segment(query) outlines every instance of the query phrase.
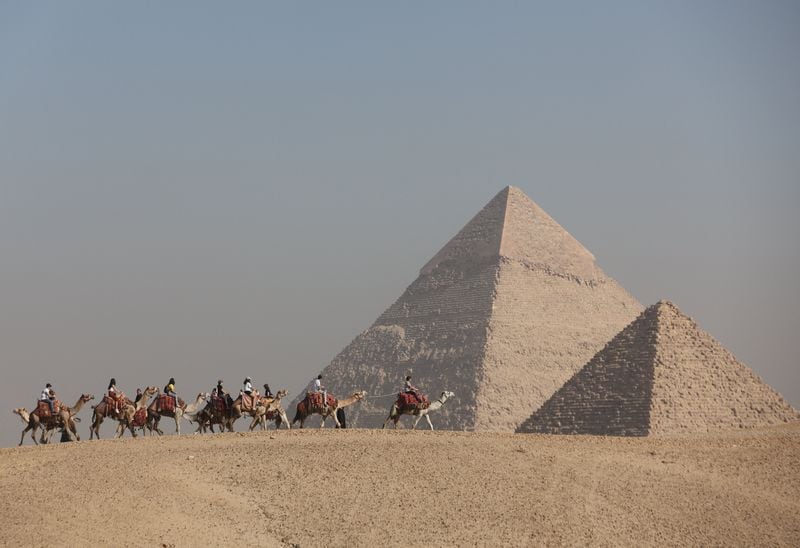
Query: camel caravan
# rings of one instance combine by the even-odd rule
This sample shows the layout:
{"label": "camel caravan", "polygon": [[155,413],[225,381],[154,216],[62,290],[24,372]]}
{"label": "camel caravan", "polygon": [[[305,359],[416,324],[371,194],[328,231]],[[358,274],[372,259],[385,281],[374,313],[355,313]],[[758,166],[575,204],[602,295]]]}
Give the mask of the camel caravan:
{"label": "camel caravan", "polygon": [[[355,391],[348,397],[339,399],[322,387],[322,375],[318,375],[309,386],[304,399],[297,404],[295,416],[290,423],[281,403],[288,395],[288,390],[280,389],[274,395],[266,383],[263,394],[254,388],[250,377],[246,377],[237,398],[233,399],[220,379],[210,393],[200,393],[188,404],[176,394],[174,377],[170,379],[163,391],[154,385],[137,390],[135,398],[131,400],[116,386],[116,380],[112,378],[103,399],[91,408],[90,439],[100,439],[100,427],[106,419],[116,423],[114,438],[120,438],[127,430],[134,438],[140,433],[164,435],[158,424],[165,416],[174,420],[176,435],[181,433],[181,421],[185,419],[196,426],[195,433],[216,432],[233,432],[236,421],[245,416],[250,418],[249,431],[259,426],[265,431],[269,422],[273,422],[277,430],[283,425],[288,429],[298,422],[301,429],[312,415],[319,415],[321,419],[320,428],[324,428],[327,419],[332,417],[336,428],[346,428],[346,421],[344,409],[365,399],[368,394],[362,390]],[[13,410],[25,424],[19,445],[23,444],[26,433],[30,432],[34,444],[49,443],[55,431],[62,431],[62,441],[80,441],[76,426],[80,420],[76,415],[87,402],[95,398],[90,394],[83,394],[72,408],[58,400],[52,387],[48,382],[32,413],[21,407]],[[412,430],[424,416],[433,431],[429,414],[441,408],[454,394],[448,391],[442,392],[438,400],[432,402],[411,383],[411,377],[407,375],[403,389],[398,394],[383,427],[391,420],[396,428],[401,416],[407,414],[415,417]],[[38,441],[36,435],[40,429],[41,433]]]}

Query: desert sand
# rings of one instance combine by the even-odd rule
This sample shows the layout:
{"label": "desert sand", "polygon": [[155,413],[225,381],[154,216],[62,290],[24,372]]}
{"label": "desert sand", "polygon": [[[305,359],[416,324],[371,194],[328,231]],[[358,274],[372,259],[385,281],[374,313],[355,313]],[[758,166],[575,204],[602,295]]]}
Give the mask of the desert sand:
{"label": "desert sand", "polygon": [[0,545],[72,545],[87,544],[155,546],[242,545],[274,546],[513,545],[800,545],[800,424],[749,431],[655,438],[632,438],[527,434],[315,429],[98,441],[0,449]]}

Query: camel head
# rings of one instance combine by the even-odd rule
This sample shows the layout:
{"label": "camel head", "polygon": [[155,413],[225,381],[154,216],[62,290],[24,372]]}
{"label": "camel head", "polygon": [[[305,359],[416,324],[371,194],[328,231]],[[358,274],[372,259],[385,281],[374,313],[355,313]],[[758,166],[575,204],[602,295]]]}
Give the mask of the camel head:
{"label": "camel head", "polygon": [[352,397],[359,401],[364,398],[366,397],[367,393],[366,391],[362,390],[353,393]]}
{"label": "camel head", "polygon": [[280,399],[285,398],[288,394],[289,393],[288,390],[284,389],[279,389],[275,396],[277,398],[275,399]]}
{"label": "camel head", "polygon": [[440,396],[440,400],[443,403],[456,395],[453,392],[449,391],[443,391]]}
{"label": "camel head", "polygon": [[143,396],[144,398],[148,398],[158,393],[159,389],[155,386],[150,386],[145,388],[143,392]]}
{"label": "camel head", "polygon": [[94,399],[94,396],[91,394],[82,394],[80,398],[80,400],[84,403]]}
{"label": "camel head", "polygon": [[24,414],[28,414],[28,412],[26,408],[22,407],[23,408],[16,408],[12,410],[13,413],[21,416]]}

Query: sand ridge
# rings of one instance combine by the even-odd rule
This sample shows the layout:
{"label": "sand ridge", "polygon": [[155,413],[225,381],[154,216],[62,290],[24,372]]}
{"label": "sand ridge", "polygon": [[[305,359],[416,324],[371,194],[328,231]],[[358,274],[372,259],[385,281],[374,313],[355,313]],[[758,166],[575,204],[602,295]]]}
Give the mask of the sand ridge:
{"label": "sand ridge", "polygon": [[[89,544],[189,546],[212,543],[270,546],[481,545],[581,544],[610,545],[800,545],[800,425],[746,431],[658,438],[633,438],[375,430],[305,430],[95,441],[0,450],[1,527],[0,545],[64,545]],[[41,511],[32,513],[34,500]]]}

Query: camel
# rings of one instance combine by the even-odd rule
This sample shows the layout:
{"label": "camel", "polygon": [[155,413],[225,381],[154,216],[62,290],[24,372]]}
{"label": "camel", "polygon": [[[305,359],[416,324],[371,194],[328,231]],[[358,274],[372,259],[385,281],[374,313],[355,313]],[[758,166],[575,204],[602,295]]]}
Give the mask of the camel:
{"label": "camel", "polygon": [[214,425],[220,426],[220,432],[224,432],[226,428],[230,431],[233,431],[230,413],[230,409],[223,412],[215,408],[210,402],[207,406],[196,414],[193,420],[199,424],[195,433],[205,433],[207,427],[214,433]]}
{"label": "camel", "polygon": [[162,396],[155,398],[150,404],[147,409],[148,413],[147,420],[147,424],[151,434],[155,431],[160,435],[164,433],[159,429],[158,425],[162,416],[172,417],[175,421],[176,427],[176,434],[180,436],[180,421],[185,414],[196,414],[200,405],[206,398],[206,393],[199,393],[194,403],[188,405],[182,400],[178,398],[178,405],[174,407],[174,411],[160,410],[159,405],[159,401]]}
{"label": "camel", "polygon": [[232,432],[234,423],[245,414],[255,418],[257,414],[257,409],[263,398],[256,389],[251,397],[252,401],[251,407],[247,409],[243,408],[243,394],[241,393],[233,403],[229,411],[229,421],[230,423],[229,428]]}
{"label": "camel", "polygon": [[[23,408],[16,408],[12,410],[13,413],[19,415],[22,421],[26,425],[28,425],[30,416],[30,414],[26,408],[22,407]],[[40,443],[46,443],[45,437],[46,432],[44,428],[40,437]],[[36,431],[35,429],[32,433],[33,436],[35,436]],[[37,425],[37,429],[39,428]]]}
{"label": "camel", "polygon": [[108,403],[105,397],[97,405],[93,406],[92,424],[90,426],[90,440],[94,438],[100,439],[99,432],[100,426],[105,418],[109,418],[119,421],[123,419],[123,411],[129,406],[133,406],[133,402],[128,398],[122,395],[119,402],[113,407]]}
{"label": "camel", "polygon": [[366,397],[367,392],[362,390],[353,393],[352,397],[341,400],[338,400],[329,394],[328,396],[333,399],[333,404],[325,407],[315,405],[309,408],[308,403],[308,394],[304,400],[297,404],[296,414],[291,424],[300,421],[300,428],[302,429],[307,418],[313,414],[320,414],[322,417],[320,428],[324,428],[326,419],[331,416],[333,417],[337,428],[341,427],[337,415],[337,410],[342,409],[360,401]]}
{"label": "camel", "polygon": [[[25,407],[21,408],[17,408],[12,410],[13,413],[19,415],[24,424],[28,425],[30,414]],[[42,427],[42,433],[39,440],[39,443],[44,444],[49,443],[55,429],[47,430]],[[69,441],[69,434],[63,427],[61,428],[62,434],[61,441]],[[77,416],[72,419],[76,422],[81,421]],[[71,433],[78,433],[74,431]],[[35,435],[35,432],[31,435]]]}
{"label": "camel", "polygon": [[[68,407],[62,404],[57,414],[46,417],[39,417],[38,408],[29,413],[29,418],[27,426],[22,432],[20,444],[20,447],[23,443],[25,435],[30,429],[32,431],[31,436],[35,444],[39,445],[36,440],[35,433],[38,428],[48,431],[61,427],[65,427],[71,440],[80,439],[76,429],[74,417],[82,408],[84,404],[95,397],[90,394],[82,394],[74,406]],[[41,440],[44,442],[44,433]]]}
{"label": "camel", "polygon": [[274,420],[276,425],[277,430],[282,423],[286,424],[287,428],[291,429],[288,419],[284,410],[280,404],[281,399],[288,395],[288,390],[282,389],[276,393],[274,398],[270,400],[266,398],[262,399],[257,406],[249,429],[252,431],[258,423],[262,425],[262,430],[266,430],[266,424],[268,420]]}
{"label": "camel", "polygon": [[[147,415],[146,409],[150,398],[159,393],[159,389],[154,386],[145,388],[138,402],[126,404],[120,411],[118,419],[118,424],[115,436],[118,438],[123,436],[126,428],[129,429],[133,437],[137,437],[136,430],[137,427],[144,429]],[[136,425],[135,417],[143,410],[145,410],[144,415],[145,419],[143,423]]]}
{"label": "camel", "polygon": [[397,402],[393,403],[389,416],[385,421],[382,428],[392,419],[396,430],[400,417],[404,414],[409,414],[417,417],[412,426],[412,429],[415,429],[420,419],[424,417],[427,421],[432,431],[433,427],[428,413],[440,409],[448,399],[454,397],[454,392],[445,391],[441,393],[440,398],[432,403],[427,408],[421,409],[416,407],[410,408],[398,408]]}

